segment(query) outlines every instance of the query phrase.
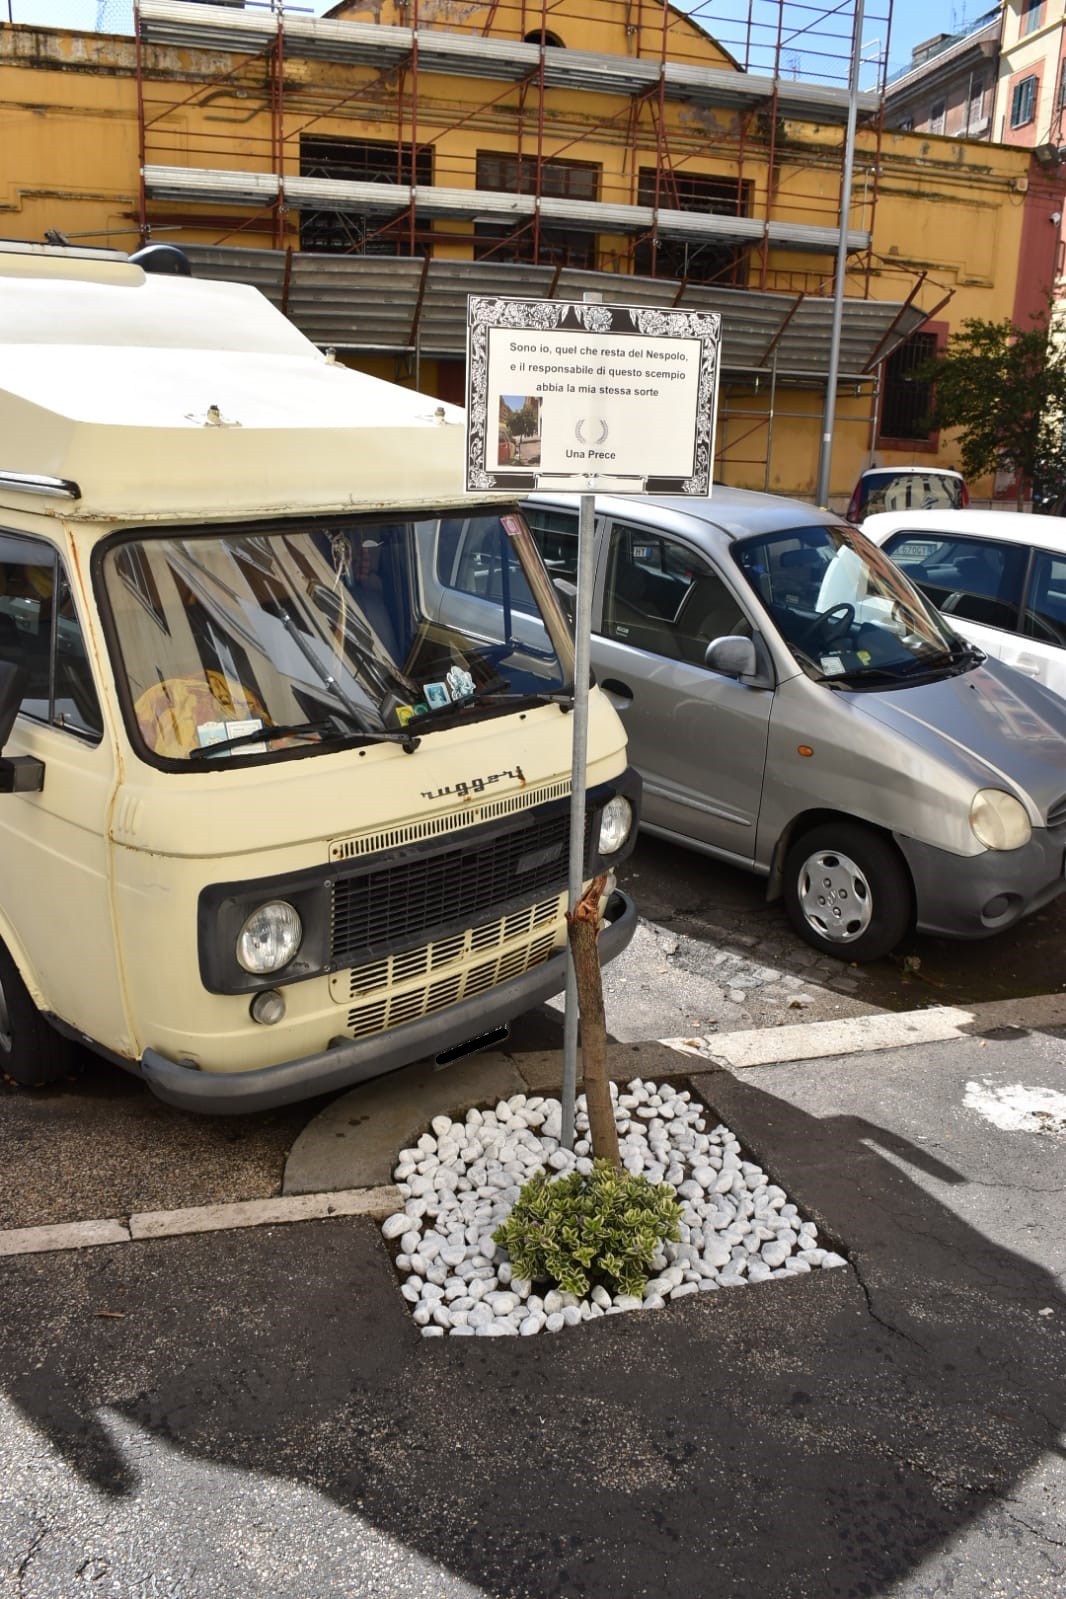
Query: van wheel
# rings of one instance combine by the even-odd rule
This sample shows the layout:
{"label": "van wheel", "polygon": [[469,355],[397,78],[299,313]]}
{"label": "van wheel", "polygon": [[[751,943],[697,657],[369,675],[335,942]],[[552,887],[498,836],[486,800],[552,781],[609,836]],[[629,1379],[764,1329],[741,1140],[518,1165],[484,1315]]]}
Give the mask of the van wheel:
{"label": "van wheel", "polygon": [[0,943],[0,1071],[22,1086],[43,1086],[68,1074],[73,1069],[76,1046],[53,1029],[38,1011],[7,948]]}
{"label": "van wheel", "polygon": [[913,897],[909,875],[894,848],[878,834],[858,823],[822,824],[803,835],[789,848],[784,867],[783,893],[788,916],[799,935],[816,949],[845,961],[876,960],[893,949],[905,935],[911,923]]}

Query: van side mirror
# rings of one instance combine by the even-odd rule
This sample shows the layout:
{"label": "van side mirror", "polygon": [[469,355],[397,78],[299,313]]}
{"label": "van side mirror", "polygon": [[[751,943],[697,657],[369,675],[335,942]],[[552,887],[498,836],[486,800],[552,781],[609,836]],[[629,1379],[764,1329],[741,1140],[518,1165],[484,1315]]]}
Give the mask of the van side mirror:
{"label": "van side mirror", "polygon": [[739,635],[731,635],[714,639],[707,647],[704,658],[705,666],[721,675],[733,678],[751,677],[756,675],[758,668],[756,651],[752,639]]}
{"label": "van side mirror", "polygon": [[[10,662],[0,660],[0,751],[6,746],[29,682],[29,675],[25,668]],[[0,757],[0,793],[21,792],[35,792],[43,788],[44,763],[34,757],[23,756],[6,758]]]}

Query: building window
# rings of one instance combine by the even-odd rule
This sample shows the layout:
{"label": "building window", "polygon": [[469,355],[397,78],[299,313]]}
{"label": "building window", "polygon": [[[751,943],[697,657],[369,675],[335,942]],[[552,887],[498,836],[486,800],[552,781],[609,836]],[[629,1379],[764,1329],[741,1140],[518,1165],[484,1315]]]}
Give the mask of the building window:
{"label": "building window", "polygon": [[985,121],[983,115],[984,93],[984,82],[983,77],[978,76],[971,81],[967,114],[967,133],[983,128]]}
{"label": "building window", "polygon": [[[538,194],[551,197],[574,201],[585,207],[599,200],[600,167],[594,163],[549,159],[538,162],[535,157],[480,151],[476,159],[476,187],[481,190],[518,194]],[[475,260],[532,261],[535,253],[535,232],[531,221],[525,218],[517,229],[507,223],[475,222]],[[595,266],[595,234],[587,229],[541,224],[536,252],[539,262],[589,269]]]}
{"label": "building window", "polygon": [[[638,176],[638,203],[643,206],[722,216],[751,216],[752,184],[728,178],[664,169],[640,168]],[[723,282],[735,284],[744,282],[745,247],[722,240],[677,239],[659,238],[656,244],[650,238],[638,242],[634,255],[634,271],[643,275],[674,278],[696,282]]]}
{"label": "building window", "polygon": [[1025,37],[1039,28],[1043,21],[1043,0],[1022,0],[1020,20],[1020,36]]}
{"label": "building window", "polygon": [[[412,173],[412,145],[379,141],[300,135],[300,176],[356,182],[431,185],[433,175],[432,148],[426,145],[418,149]],[[389,216],[375,213],[302,208],[300,214],[300,242],[302,250],[363,255],[409,255],[410,235],[406,225],[400,232],[392,228]],[[425,245],[416,247],[416,254],[426,254]]]}
{"label": "building window", "polygon": [[936,332],[915,332],[889,356],[884,365],[880,433],[882,441],[887,439],[924,442],[931,437],[927,421],[932,399],[932,384],[915,379],[915,372],[938,354],[939,342]]}
{"label": "building window", "polygon": [[1017,128],[1031,123],[1035,116],[1037,86],[1038,80],[1034,74],[1020,80],[1013,88],[1010,121],[1011,128]]}
{"label": "building window", "polygon": [[943,98],[933,102],[930,112],[928,131],[933,134],[943,134],[945,130],[946,114],[946,102]]}

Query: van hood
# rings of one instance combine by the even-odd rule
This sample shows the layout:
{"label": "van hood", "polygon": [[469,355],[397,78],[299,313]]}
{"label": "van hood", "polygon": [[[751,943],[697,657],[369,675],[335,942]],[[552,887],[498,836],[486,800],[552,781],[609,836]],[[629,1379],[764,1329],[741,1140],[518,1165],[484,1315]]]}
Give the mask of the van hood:
{"label": "van hood", "polygon": [[1066,793],[1066,701],[991,657],[967,672],[907,689],[856,695],[854,700],[873,719],[917,743],[935,757],[951,758],[951,765],[969,767],[977,786],[1001,786],[1029,801],[1032,823],[1044,826],[1049,810],[1062,812]]}

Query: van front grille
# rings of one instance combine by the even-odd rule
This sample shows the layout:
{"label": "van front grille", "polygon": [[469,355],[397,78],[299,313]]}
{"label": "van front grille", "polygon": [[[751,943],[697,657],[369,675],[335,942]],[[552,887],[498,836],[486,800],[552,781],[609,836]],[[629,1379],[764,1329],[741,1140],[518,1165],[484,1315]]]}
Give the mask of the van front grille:
{"label": "van front grille", "polygon": [[532,903],[564,890],[567,880],[569,837],[569,808],[564,806],[550,813],[524,817],[519,823],[480,839],[471,836],[435,853],[419,853],[406,860],[384,862],[369,870],[336,880],[333,886],[331,964],[336,967],[351,967],[371,951],[381,957],[426,941],[428,935],[455,932],[458,936],[487,913]]}
{"label": "van front grille", "polygon": [[[331,994],[340,1003],[359,1001],[348,1013],[346,1027],[349,1036],[361,1037],[388,1030],[480,994],[545,962],[565,940],[565,892],[455,938],[435,942],[331,977]],[[469,966],[463,963],[484,950],[488,957]]]}

